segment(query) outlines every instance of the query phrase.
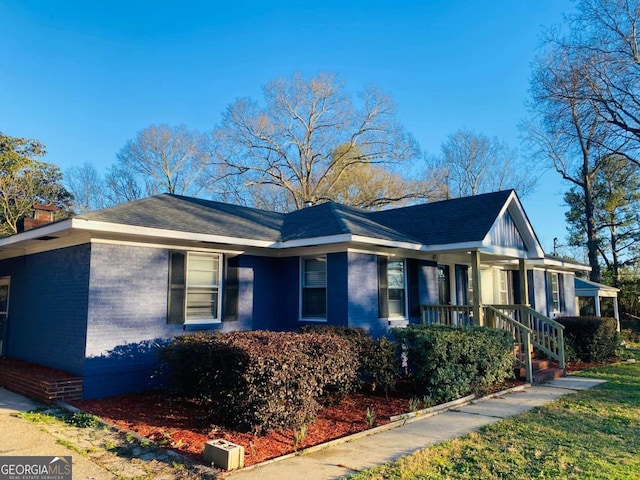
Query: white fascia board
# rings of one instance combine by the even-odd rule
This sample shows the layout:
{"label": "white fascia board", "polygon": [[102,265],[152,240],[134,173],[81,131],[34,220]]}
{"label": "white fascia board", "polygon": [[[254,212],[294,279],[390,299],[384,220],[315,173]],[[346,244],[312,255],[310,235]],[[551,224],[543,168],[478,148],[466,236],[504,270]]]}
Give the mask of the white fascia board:
{"label": "white fascia board", "polygon": [[277,243],[273,245],[274,248],[283,249],[324,245],[339,243],[351,242],[353,238],[351,234],[341,234],[339,235],[335,235],[319,237],[315,237],[292,240]]}
{"label": "white fascia board", "polygon": [[428,245],[423,245],[421,250],[425,252],[435,252],[433,253],[456,251],[468,251],[479,250],[483,248],[482,242],[473,241],[471,242],[465,242],[448,244]]}
{"label": "white fascia board", "polygon": [[361,236],[357,235],[353,235],[351,238],[352,242],[357,243],[374,245],[386,247],[406,249],[407,250],[423,250],[424,246],[420,244],[416,243],[397,241],[380,239],[376,238]]}
{"label": "white fascia board", "polygon": [[55,234],[72,228],[72,219],[69,219],[36,228],[0,239],[0,247],[3,247],[24,241],[37,239],[44,236],[52,236]]}
{"label": "white fascia board", "polygon": [[238,245],[259,247],[266,248],[277,248],[277,242],[216,235],[152,228],[111,223],[105,222],[93,221],[73,218],[71,228],[82,230],[138,236],[161,238],[179,240],[186,240]]}
{"label": "white fascia board", "polygon": [[533,266],[537,266],[541,268],[555,267],[564,270],[577,271],[590,272],[591,268],[590,266],[572,262],[565,261],[559,258],[557,259],[551,259],[546,257],[540,259],[530,260],[528,263]]}

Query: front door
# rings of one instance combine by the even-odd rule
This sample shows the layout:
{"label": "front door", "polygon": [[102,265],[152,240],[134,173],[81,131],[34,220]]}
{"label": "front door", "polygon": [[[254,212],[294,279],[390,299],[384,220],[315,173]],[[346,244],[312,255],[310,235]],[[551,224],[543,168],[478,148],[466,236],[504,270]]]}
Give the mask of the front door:
{"label": "front door", "polygon": [[6,346],[8,317],[9,299],[9,295],[10,279],[6,277],[4,278],[0,278],[0,356],[6,355]]}

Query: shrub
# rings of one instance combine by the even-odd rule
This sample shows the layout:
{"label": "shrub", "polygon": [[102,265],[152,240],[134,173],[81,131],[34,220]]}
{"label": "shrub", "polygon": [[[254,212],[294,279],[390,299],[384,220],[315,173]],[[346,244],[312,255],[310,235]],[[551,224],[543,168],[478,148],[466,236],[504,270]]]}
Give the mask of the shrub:
{"label": "shrub", "polygon": [[262,433],[281,428],[297,428],[313,420],[319,407],[317,400],[327,389],[338,390],[352,389],[356,377],[357,359],[348,342],[340,338],[308,333],[304,334],[257,331],[206,334],[202,333],[177,337],[172,344],[163,349],[161,356],[170,364],[175,386],[180,394],[200,397],[211,401],[213,412],[223,425],[240,430]]}
{"label": "shrub", "polygon": [[615,318],[597,317],[561,317],[556,320],[564,326],[564,334],[565,344],[568,350],[574,358],[567,356],[569,360],[580,360],[586,362],[601,362],[616,356],[617,349],[620,343],[617,331],[617,322]]}
{"label": "shrub", "polygon": [[358,386],[360,387],[366,384],[373,392],[380,387],[386,394],[395,387],[398,374],[397,343],[392,341],[385,337],[375,339],[369,335],[367,331],[361,328],[324,325],[309,325],[301,327],[302,332],[337,336],[349,341],[352,350],[358,355]]}
{"label": "shrub", "polygon": [[412,325],[401,329],[393,329],[393,333],[401,342],[407,357],[407,366],[409,374],[413,379],[418,390],[432,397],[438,402],[447,401],[469,394],[476,388],[483,389],[513,376],[513,356],[514,344],[512,336],[508,332],[484,327],[458,327],[434,325]]}

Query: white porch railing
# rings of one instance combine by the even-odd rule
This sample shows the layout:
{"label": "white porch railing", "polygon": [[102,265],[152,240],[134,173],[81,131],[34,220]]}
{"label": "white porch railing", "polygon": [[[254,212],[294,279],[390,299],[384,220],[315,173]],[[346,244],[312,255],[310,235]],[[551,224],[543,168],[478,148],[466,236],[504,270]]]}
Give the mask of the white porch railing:
{"label": "white porch railing", "polygon": [[[527,380],[531,381],[532,377],[531,368],[531,345],[551,358],[557,360],[561,369],[566,369],[564,346],[563,325],[545,316],[525,305],[491,305],[483,307],[487,326],[504,329],[512,333],[517,347],[515,353],[516,359],[526,370]],[[472,305],[421,305],[421,323],[428,324],[457,325],[461,326],[474,325],[473,310]]]}
{"label": "white porch railing", "polygon": [[485,310],[487,314],[486,317],[489,321],[489,326],[507,331],[511,333],[514,339],[514,355],[517,363],[525,368],[525,374],[527,382],[532,382],[533,378],[531,352],[532,338],[533,331],[527,326],[513,318],[494,306],[486,306]]}
{"label": "white porch railing", "polygon": [[495,305],[490,306],[497,311],[514,319],[532,330],[532,342],[533,346],[543,352],[551,358],[557,360],[560,368],[564,370],[566,366],[564,346],[564,326],[557,322],[545,316],[528,306],[524,305]]}
{"label": "white porch railing", "polygon": [[473,308],[471,305],[421,305],[421,323],[427,324],[453,325],[458,326],[469,326],[474,325]]}

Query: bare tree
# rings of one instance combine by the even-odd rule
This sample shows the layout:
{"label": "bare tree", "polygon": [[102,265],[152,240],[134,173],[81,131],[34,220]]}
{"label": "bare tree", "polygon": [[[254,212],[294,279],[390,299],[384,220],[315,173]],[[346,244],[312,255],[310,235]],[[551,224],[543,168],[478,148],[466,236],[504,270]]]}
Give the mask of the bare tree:
{"label": "bare tree", "polygon": [[173,127],[165,125],[153,125],[141,131],[121,149],[117,156],[117,163],[107,174],[107,184],[113,198],[130,200],[140,195],[146,196],[164,192],[182,195],[197,195],[203,188],[203,175],[206,165],[202,139],[198,133],[188,130],[185,126]]}
{"label": "bare tree", "polygon": [[446,186],[447,197],[458,197],[467,196],[513,188],[523,197],[532,192],[536,185],[538,177],[519,159],[517,151],[496,137],[491,137],[465,129],[461,129],[448,136],[442,147],[442,154],[426,161],[431,172],[438,172]]}
{"label": "bare tree", "polygon": [[[396,121],[394,104],[389,96],[374,88],[367,88],[360,95],[360,101],[356,104],[333,74],[320,74],[308,80],[299,75],[270,81],[263,89],[265,105],[249,99],[239,99],[227,108],[221,123],[213,130],[212,141],[216,171],[214,177],[220,179],[213,186],[219,188],[236,182],[239,187],[226,189],[243,195],[246,203],[252,203],[256,197],[264,199],[275,194],[284,209],[300,208],[309,202],[313,203],[329,199],[350,201],[350,197],[344,195],[344,181],[349,175],[355,181],[354,173],[360,167],[387,166],[404,163],[418,156],[418,147],[411,135]],[[405,191],[400,195],[380,194],[376,205],[422,196],[424,192]],[[279,191],[286,192],[286,201],[283,205]],[[256,190],[268,193],[249,194]]]}
{"label": "bare tree", "polygon": [[592,269],[590,275],[591,280],[600,282],[600,266],[598,260],[598,232],[596,226],[594,181],[606,158],[604,145],[611,143],[611,130],[601,114],[602,103],[584,94],[589,87],[582,64],[574,61],[574,52],[562,45],[547,41],[546,48],[535,61],[531,80],[530,121],[523,126],[534,158],[544,165],[550,163],[563,179],[579,188],[583,201],[588,260]]}
{"label": "bare tree", "polygon": [[640,3],[636,0],[582,0],[577,3],[578,13],[567,18],[568,33],[561,35],[554,31],[547,35],[546,43],[556,49],[565,51],[577,73],[581,76],[582,88],[572,94],[576,100],[588,101],[598,105],[598,115],[611,127],[612,134],[604,139],[608,141],[602,145],[610,151],[627,156],[638,165],[637,155],[640,145],[640,45],[638,39],[638,29],[640,25]]}
{"label": "bare tree", "polygon": [[82,213],[103,208],[107,206],[107,201],[105,198],[105,189],[104,180],[99,174],[94,165],[88,162],[84,162],[81,166],[73,166],[68,169],[65,176],[65,181],[71,194],[73,195],[73,207],[75,212]]}

